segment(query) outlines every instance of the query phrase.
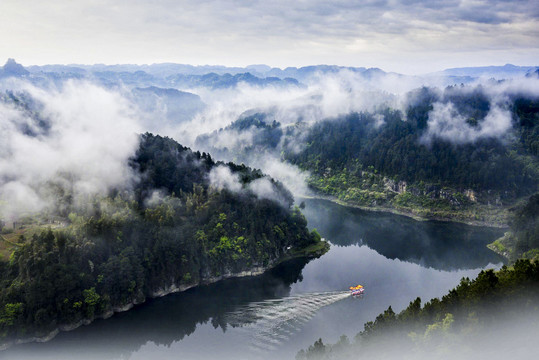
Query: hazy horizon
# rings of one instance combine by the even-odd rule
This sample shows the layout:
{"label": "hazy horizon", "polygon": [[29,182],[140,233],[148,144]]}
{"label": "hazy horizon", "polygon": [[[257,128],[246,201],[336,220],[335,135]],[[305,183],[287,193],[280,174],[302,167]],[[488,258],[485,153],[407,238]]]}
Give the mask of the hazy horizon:
{"label": "hazy horizon", "polygon": [[33,0],[16,1],[7,0],[0,3],[0,58],[12,57],[24,64],[87,63],[136,64],[169,62],[187,64],[222,64],[226,66],[241,66],[264,63],[277,67],[317,64],[337,64],[343,66],[379,67],[387,71],[408,74],[427,73],[446,68],[483,65],[528,64],[539,58],[539,28],[537,24],[539,13],[533,0],[513,1],[498,0],[480,1],[457,0],[451,1],[396,1],[372,0],[353,3],[340,1],[276,2],[217,0],[197,2],[162,0],[151,2],[141,0],[116,2],[112,5],[103,0],[69,2],[54,0],[44,3]]}
{"label": "hazy horizon", "polygon": [[[482,359],[532,358],[539,323],[539,0],[151,0],[0,0],[0,348],[0,360],[190,359],[332,360],[371,356],[388,359]],[[359,297],[349,292],[360,283],[365,291]]]}
{"label": "hazy horizon", "polygon": [[[198,64],[177,62],[168,62],[128,63],[106,63],[102,62],[92,63],[52,63],[26,64],[22,63],[13,57],[7,57],[3,63],[7,63],[7,60],[12,59],[26,68],[35,66],[39,67],[48,66],[130,66],[138,66],[142,67],[146,66],[167,65],[181,65],[197,67],[211,67],[236,68],[242,68],[246,69],[257,66],[266,66],[272,69],[277,69],[284,70],[288,68],[298,68],[322,66],[331,66],[353,68],[380,69],[388,73],[398,73],[400,72],[390,70],[376,66],[370,67],[359,64],[353,65],[346,65],[330,63],[309,63],[297,66],[293,65],[285,66],[274,66],[264,63],[256,63],[244,65],[227,65],[219,63],[202,63]],[[468,65],[447,67],[436,69],[432,71],[407,74],[408,73],[400,73],[405,75],[427,75],[453,69],[474,68],[502,67],[506,66],[525,67],[536,67],[539,65],[531,64],[515,64],[511,63],[497,64],[486,63],[482,65],[466,66]]]}

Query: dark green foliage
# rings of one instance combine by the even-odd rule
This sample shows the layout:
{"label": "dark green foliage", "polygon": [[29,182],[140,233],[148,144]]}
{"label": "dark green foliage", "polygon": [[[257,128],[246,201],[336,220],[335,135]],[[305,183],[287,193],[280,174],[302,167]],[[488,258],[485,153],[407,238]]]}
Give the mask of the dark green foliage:
{"label": "dark green foliage", "polygon": [[[115,308],[143,301],[148,297],[172,287],[192,286],[217,277],[250,270],[254,267],[268,267],[287,255],[289,246],[293,249],[304,247],[319,241],[319,235],[308,233],[305,219],[299,210],[289,208],[292,201],[290,193],[274,180],[275,190],[286,200],[285,205],[268,199],[260,199],[247,190],[236,193],[212,188],[208,182],[208,173],[215,166],[228,166],[222,163],[215,164],[208,154],[195,153],[167,138],[146,134],[141,137],[140,149],[132,160],[132,167],[139,172],[141,180],[135,187],[134,194],[119,192],[113,197],[93,198],[83,211],[72,207],[68,219],[69,225],[61,229],[45,231],[35,236],[17,249],[7,262],[0,262],[0,337],[5,340],[46,334],[58,325],[69,324],[103,315]],[[244,184],[264,176],[258,171],[229,163],[231,171],[237,173]],[[154,190],[160,190],[160,197],[155,198]]]}
{"label": "dark green foliage", "polygon": [[[299,152],[287,151],[284,155],[287,160],[313,173],[315,177],[339,176],[343,172],[353,170],[357,176],[370,167],[385,176],[413,183],[423,182],[461,189],[468,188],[476,190],[493,190],[505,197],[511,198],[535,192],[538,186],[539,170],[537,155],[539,140],[538,100],[521,96],[513,99],[514,133],[516,139],[520,138],[520,142],[507,139],[482,138],[468,144],[454,144],[446,140],[436,139],[428,143],[422,140],[427,128],[428,115],[434,102],[451,103],[471,126],[479,126],[490,109],[486,95],[480,87],[465,92],[459,88],[449,87],[442,94],[425,87],[408,94],[408,105],[405,118],[401,112],[388,109],[374,113],[355,113],[315,124],[308,130],[303,150]],[[383,116],[384,124],[380,126],[379,117]]]}
{"label": "dark green foliage", "polygon": [[147,192],[159,189],[164,189],[170,193],[178,194],[191,191],[194,184],[201,184],[205,182],[208,171],[215,165],[210,155],[205,153],[193,152],[169,138],[151,135],[152,134],[143,134],[141,144],[134,159],[132,159],[132,166],[137,169],[142,175],[141,183],[137,187],[139,194],[139,199],[145,198]]}
{"label": "dark green foliage", "polygon": [[510,231],[505,232],[504,236],[496,240],[487,246],[492,250],[504,256],[511,262],[513,262],[520,258],[534,259],[539,261],[539,193],[537,193],[510,209],[509,220]]}
{"label": "dark green foliage", "polygon": [[520,127],[520,140],[524,148],[530,153],[536,156],[539,156],[539,99],[516,98],[514,102],[513,107],[513,113],[516,121]]}
{"label": "dark green foliage", "polygon": [[481,272],[474,281],[464,277],[458,286],[440,299],[434,298],[422,307],[419,297],[397,316],[390,307],[372,321],[365,323],[363,331],[357,334],[355,343],[345,346],[339,343],[333,345],[315,346],[323,343],[321,339],[308,349],[298,352],[297,359],[328,359],[353,354],[375,355],[381,358],[395,354],[387,353],[394,349],[408,353],[412,351],[428,353],[440,347],[448,350],[451,354],[451,349],[471,342],[481,329],[488,329],[495,327],[500,318],[513,318],[537,311],[536,305],[539,300],[539,263],[520,258],[511,269],[505,266],[499,271],[487,270]]}
{"label": "dark green foliage", "polygon": [[[392,320],[390,327],[408,332],[413,331],[424,332],[427,325],[440,321],[449,313],[453,315],[455,323],[454,328],[463,330],[469,327],[472,331],[476,321],[486,326],[496,320],[495,314],[500,314],[504,311],[524,312],[533,310],[533,305],[539,298],[539,263],[520,258],[511,269],[505,266],[499,271],[488,270],[480,272],[476,279],[463,278],[458,286],[440,299],[432,299],[421,308],[419,297],[404,310]],[[358,335],[362,340],[367,339],[377,332],[383,333],[388,321],[380,321],[380,318],[386,318],[385,313],[378,316],[375,322],[365,326],[365,330]]]}
{"label": "dark green foliage", "polygon": [[514,212],[511,218],[510,226],[512,231],[516,238],[515,249],[518,254],[524,254],[531,251],[536,250],[536,253],[539,249],[539,194],[535,194],[529,198],[527,202],[522,206],[518,207]]}

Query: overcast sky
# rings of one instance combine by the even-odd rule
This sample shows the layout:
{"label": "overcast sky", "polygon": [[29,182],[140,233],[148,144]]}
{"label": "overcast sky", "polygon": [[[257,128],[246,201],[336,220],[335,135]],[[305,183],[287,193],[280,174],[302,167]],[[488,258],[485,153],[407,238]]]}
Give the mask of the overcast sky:
{"label": "overcast sky", "polygon": [[536,65],[539,57],[539,0],[533,0],[313,0],[200,0],[194,1],[172,0],[46,0],[0,0],[0,63],[11,57],[25,65],[39,64],[98,63],[151,63],[166,62],[239,66],[262,63],[279,67],[324,64],[375,67],[403,73],[423,73],[451,67],[512,64],[521,65]]}

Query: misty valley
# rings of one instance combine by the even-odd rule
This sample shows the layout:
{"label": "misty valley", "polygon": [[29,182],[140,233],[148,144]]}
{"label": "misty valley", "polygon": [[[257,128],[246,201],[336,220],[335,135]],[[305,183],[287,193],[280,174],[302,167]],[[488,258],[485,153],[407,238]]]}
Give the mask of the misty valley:
{"label": "misty valley", "polygon": [[[296,68],[196,66],[167,63],[148,65],[63,65],[23,66],[10,58],[0,71],[0,358],[13,359],[213,359],[334,359],[362,357],[393,358],[483,358],[524,357],[531,353],[539,326],[539,68],[512,66],[452,69],[413,77],[372,68],[321,65]],[[351,296],[350,288],[362,284],[363,294]]]}
{"label": "misty valley", "polygon": [[[17,359],[51,357],[67,358],[76,351],[89,357],[142,358],[154,352],[166,357],[208,358],[217,352],[227,358],[247,358],[252,359],[279,356],[293,358],[300,347],[308,347],[316,336],[335,340],[345,333],[352,337],[358,330],[358,325],[367,322],[391,305],[395,308],[405,307],[409,300],[418,296],[427,299],[441,296],[463,277],[475,277],[483,267],[500,268],[505,260],[487,249],[486,244],[500,235],[503,231],[459,225],[457,229],[448,228],[448,224],[423,222],[387,213],[381,219],[367,212],[343,207],[324,200],[306,200],[305,214],[308,222],[317,224],[333,246],[324,256],[312,261],[297,259],[273,269],[259,278],[243,278],[227,280],[213,285],[207,285],[154,300],[132,310],[72,331],[59,334],[51,342],[10,349],[6,352]],[[351,298],[347,290],[348,285],[357,281],[359,275],[369,292],[361,299]],[[379,242],[378,230],[384,233],[383,240],[394,244],[389,249]],[[420,244],[422,250],[410,254],[408,247]],[[458,244],[452,240],[456,237],[461,240]],[[470,253],[477,255],[470,260]],[[352,313],[355,320],[349,321]]]}

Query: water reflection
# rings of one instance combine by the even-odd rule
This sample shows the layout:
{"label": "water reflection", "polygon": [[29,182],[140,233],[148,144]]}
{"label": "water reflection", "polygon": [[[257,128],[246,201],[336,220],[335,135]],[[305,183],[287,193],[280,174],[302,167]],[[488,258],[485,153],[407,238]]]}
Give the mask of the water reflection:
{"label": "water reflection", "polygon": [[296,259],[280,265],[259,277],[231,279],[210,285],[201,286],[182,293],[174,294],[150,301],[130,311],[118,314],[107,320],[100,320],[71,332],[60,333],[54,340],[44,344],[34,343],[14,347],[0,354],[6,359],[72,359],[75,355],[79,359],[102,359],[125,358],[145,344],[151,342],[160,345],[169,346],[194,332],[199,324],[210,323],[215,329],[219,328],[226,331],[231,321],[225,314],[238,310],[250,303],[262,302],[267,299],[279,299],[289,295],[292,284],[302,279],[301,272],[308,261],[307,259]]}
{"label": "water reflection", "polygon": [[[334,343],[343,332],[352,338],[363,326],[390,305],[398,312],[419,295],[424,301],[444,294],[465,276],[472,278],[483,268],[501,262],[501,258],[486,248],[486,244],[501,234],[501,230],[438,222],[419,222],[405,217],[382,213],[374,213],[348,208],[324,200],[305,200],[307,206],[304,211],[310,226],[318,229],[320,233],[335,245],[328,253],[315,261],[297,260],[283,264],[265,275],[254,278],[232,279],[150,301],[132,310],[78,329],[72,332],[62,333],[49,343],[20,345],[0,354],[1,359],[133,359],[212,359],[217,356],[221,359],[271,359],[292,358],[299,349],[307,347],[320,337]],[[341,290],[359,282],[367,287],[364,298],[357,301]]]}
{"label": "water reflection", "polygon": [[364,244],[390,259],[399,259],[442,270],[472,269],[484,267],[488,265],[504,262],[504,258],[489,250],[486,245],[503,235],[503,229],[471,226],[464,224],[435,221],[417,221],[407,217],[381,212],[366,211],[359,209],[341,206],[330,201],[317,199],[304,199],[306,206],[304,212],[311,226],[317,228],[320,233],[334,244],[340,246],[348,246],[354,244]]}

